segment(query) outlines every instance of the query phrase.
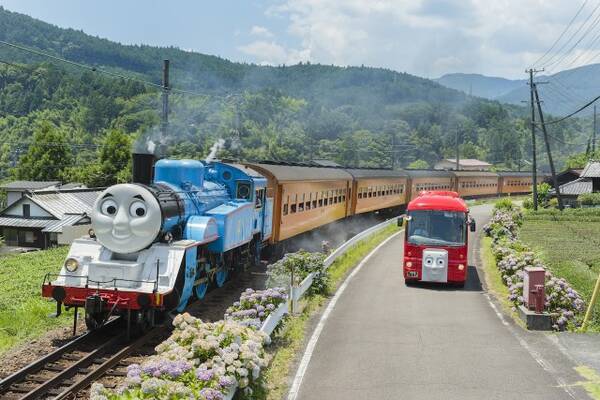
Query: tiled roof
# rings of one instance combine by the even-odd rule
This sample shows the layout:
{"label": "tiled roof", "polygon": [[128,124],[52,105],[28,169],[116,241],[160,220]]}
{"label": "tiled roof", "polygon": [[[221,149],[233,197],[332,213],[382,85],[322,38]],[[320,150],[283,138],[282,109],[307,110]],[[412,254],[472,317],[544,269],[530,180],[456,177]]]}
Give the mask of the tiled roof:
{"label": "tiled roof", "polygon": [[[564,184],[560,186],[561,195],[570,195],[574,196],[586,193],[592,193],[592,184],[591,180],[584,178],[579,178],[572,181]],[[552,189],[548,192],[554,196],[556,190]]]}
{"label": "tiled roof", "polygon": [[80,214],[67,214],[69,215],[64,215],[62,219],[54,221],[46,226],[42,231],[45,232],[62,232],[62,228],[66,226],[71,226],[78,222],[83,218],[88,218]]}
{"label": "tiled roof", "polygon": [[589,162],[588,162],[580,176],[583,178],[600,178],[600,162],[596,161],[591,161]]}
{"label": "tiled roof", "polygon": [[11,190],[9,189],[33,190],[37,190],[59,185],[60,185],[60,181],[29,181],[21,180],[19,181],[14,181],[6,183],[0,186],[0,188]]}
{"label": "tiled roof", "polygon": [[58,218],[62,218],[63,214],[79,214],[90,213],[92,207],[97,197],[101,193],[100,191],[62,192],[44,192],[43,193],[35,192],[27,196],[28,197],[37,204]]}
{"label": "tiled roof", "polygon": [[35,228],[43,228],[50,224],[57,222],[61,222],[56,220],[50,219],[36,219],[30,218],[8,217],[0,217],[0,226],[12,227]]}

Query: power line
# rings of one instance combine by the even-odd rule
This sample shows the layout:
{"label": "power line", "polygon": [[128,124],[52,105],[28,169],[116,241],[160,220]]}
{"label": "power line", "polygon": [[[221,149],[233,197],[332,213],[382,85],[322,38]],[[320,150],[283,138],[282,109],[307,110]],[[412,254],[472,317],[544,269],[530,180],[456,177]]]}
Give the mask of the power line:
{"label": "power line", "polygon": [[585,20],[561,47],[548,59],[544,65],[544,66],[548,66],[553,64],[556,62],[553,62],[554,58],[559,55],[562,51],[581,30],[588,22],[592,16],[593,16],[600,6],[600,2],[592,11]]}
{"label": "power line", "polygon": [[[48,53],[12,43],[0,40],[0,44],[6,46],[40,56],[48,58],[74,66],[83,69],[93,72],[95,72],[113,77],[119,78],[136,82],[162,90],[164,90],[163,85],[146,80],[102,69],[56,56]],[[208,95],[201,93],[188,90],[173,88],[168,88],[169,91],[176,93],[205,97]]]}
{"label": "power line", "polygon": [[557,120],[550,121],[545,123],[545,125],[550,125],[558,123],[563,121],[571,117],[585,109],[594,103],[599,99],[600,99],[600,96],[598,96],[593,99],[575,111]]}
{"label": "power line", "polygon": [[572,18],[568,24],[559,36],[554,42],[550,48],[540,57],[533,63],[533,66],[536,66],[543,58],[547,56],[558,43],[562,38],[564,35],[572,25],[575,20],[581,12],[587,3],[588,0],[585,0],[580,7],[577,12]]}

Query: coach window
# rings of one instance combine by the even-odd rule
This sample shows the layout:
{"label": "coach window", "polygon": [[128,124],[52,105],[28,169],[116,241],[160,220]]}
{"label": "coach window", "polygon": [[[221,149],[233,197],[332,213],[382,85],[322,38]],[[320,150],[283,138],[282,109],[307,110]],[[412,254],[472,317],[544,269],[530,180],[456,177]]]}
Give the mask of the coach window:
{"label": "coach window", "polygon": [[288,194],[288,196],[286,196],[285,204],[284,202],[283,206],[283,210],[282,208],[283,214],[284,216],[288,214],[288,207],[290,198]]}
{"label": "coach window", "polygon": [[291,203],[290,213],[296,213],[298,196],[296,193],[293,198],[294,199],[292,205]]}
{"label": "coach window", "polygon": [[317,204],[318,192],[314,192],[314,199],[312,201],[312,207],[313,209],[317,208]]}
{"label": "coach window", "polygon": [[303,194],[302,193],[300,202],[298,204],[298,212],[303,212],[304,210],[304,208],[305,194]]}
{"label": "coach window", "polygon": [[305,204],[305,208],[306,210],[310,210],[311,209],[312,199],[312,192],[310,192],[309,195],[308,200]]}

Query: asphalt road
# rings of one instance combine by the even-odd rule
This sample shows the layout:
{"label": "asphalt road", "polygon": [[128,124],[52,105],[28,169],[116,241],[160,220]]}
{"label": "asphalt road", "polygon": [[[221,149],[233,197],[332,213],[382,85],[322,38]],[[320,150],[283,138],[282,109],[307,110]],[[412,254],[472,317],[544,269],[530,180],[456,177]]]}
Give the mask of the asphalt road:
{"label": "asphalt road", "polygon": [[[527,345],[528,335],[515,334],[515,326],[499,317],[481,287],[478,270],[471,266],[469,279],[464,289],[454,289],[431,285],[411,287],[404,286],[401,268],[403,242],[402,235],[398,235],[379,250],[352,279],[329,315],[317,342],[298,390],[298,399],[340,400],[361,399],[503,399],[564,399],[583,398],[580,391],[562,388],[575,382],[565,383],[556,371],[541,358],[546,353],[552,353],[551,362],[569,370],[573,369],[566,357],[556,354],[544,336],[532,336],[535,340],[531,346]],[[491,210],[489,206],[473,207],[473,213],[480,229],[488,218]],[[472,242],[470,264],[477,263],[478,234]]]}

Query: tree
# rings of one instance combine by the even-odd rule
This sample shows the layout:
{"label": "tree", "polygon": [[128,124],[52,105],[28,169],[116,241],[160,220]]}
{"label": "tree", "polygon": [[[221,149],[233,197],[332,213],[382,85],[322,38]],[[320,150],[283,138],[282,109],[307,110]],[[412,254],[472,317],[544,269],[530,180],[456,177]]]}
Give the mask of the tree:
{"label": "tree", "polygon": [[65,176],[66,169],[71,166],[73,159],[71,147],[67,144],[67,133],[65,129],[61,128],[46,120],[42,120],[34,131],[32,142],[28,149],[26,154],[20,158],[18,167],[16,170],[16,177],[20,179],[44,181],[55,180],[62,180]]}
{"label": "tree", "polygon": [[412,169],[425,169],[429,168],[429,164],[426,161],[419,159],[410,163],[407,167],[407,168]]}

